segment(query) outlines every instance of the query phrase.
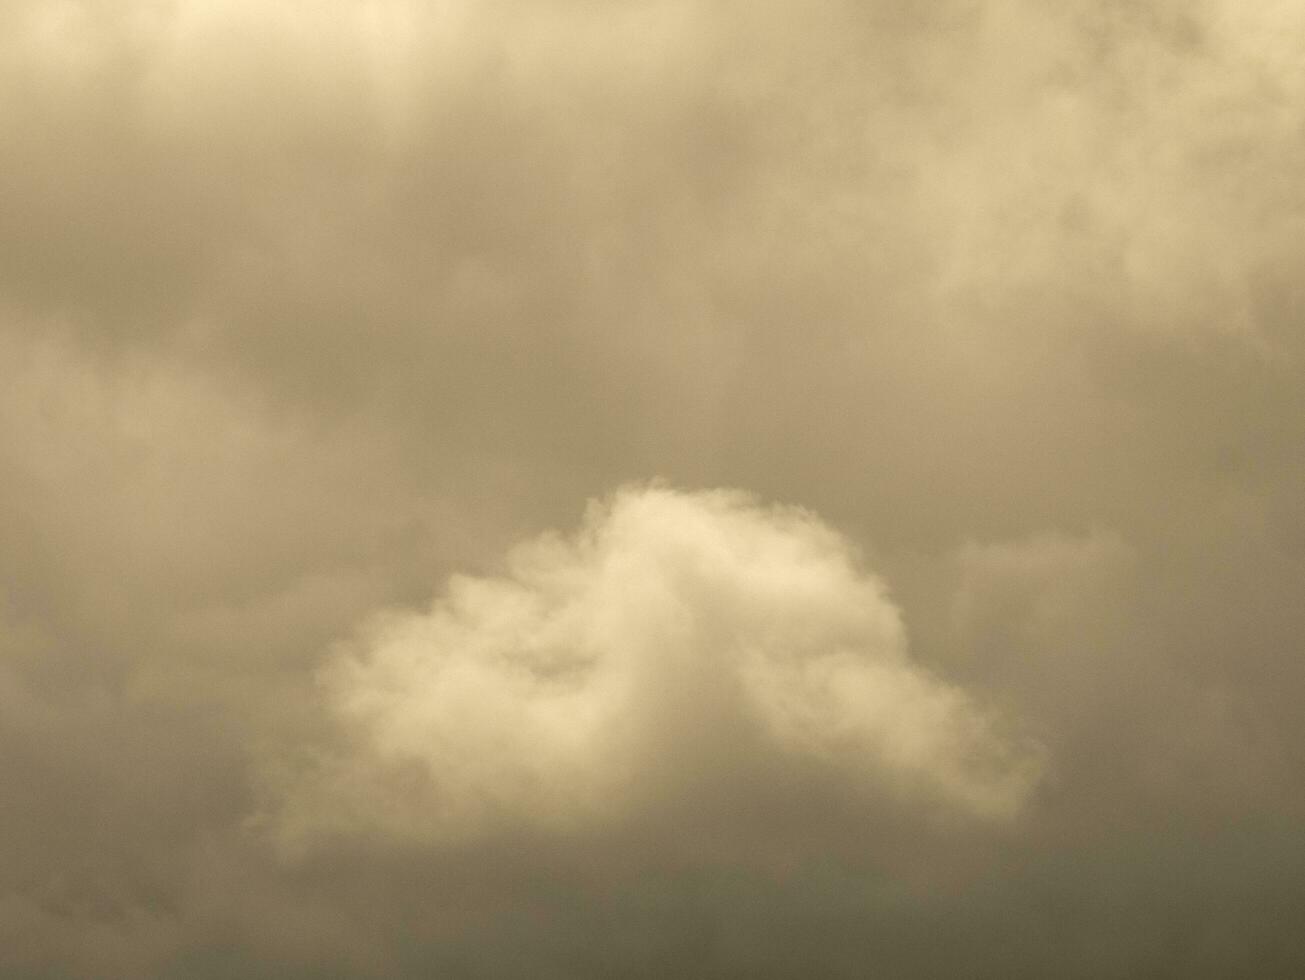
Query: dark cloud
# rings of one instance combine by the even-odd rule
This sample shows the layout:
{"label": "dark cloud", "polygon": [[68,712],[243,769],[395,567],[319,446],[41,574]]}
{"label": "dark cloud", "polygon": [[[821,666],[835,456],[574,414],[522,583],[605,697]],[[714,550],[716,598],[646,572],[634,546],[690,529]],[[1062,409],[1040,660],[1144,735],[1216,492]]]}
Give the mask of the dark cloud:
{"label": "dark cloud", "polygon": [[[1301,6],[1291,3],[788,2],[249,2],[13,0],[0,13],[0,811],[0,973],[20,977],[800,975],[1295,976],[1305,955],[1289,919],[1305,898],[1301,587],[1305,587],[1302,136]],[[512,672],[553,630],[555,653],[605,663],[684,663],[583,703],[630,721],[593,726],[573,745],[540,715],[574,716]],[[739,665],[772,629],[884,703],[856,709],[801,672],[749,688]],[[620,516],[658,499],[679,516],[606,552],[583,550],[589,500]],[[743,553],[774,546],[799,556],[777,586]],[[564,607],[621,624],[605,643],[556,619]],[[458,787],[458,821],[424,816],[437,786]],[[898,625],[873,643],[851,626],[852,607]],[[556,562],[522,572],[514,545],[539,540]],[[596,554],[632,556],[638,575],[596,573]],[[1008,805],[986,820],[973,804],[995,786]],[[413,721],[401,752],[385,741],[401,716]],[[367,639],[382,610],[401,638]]]}

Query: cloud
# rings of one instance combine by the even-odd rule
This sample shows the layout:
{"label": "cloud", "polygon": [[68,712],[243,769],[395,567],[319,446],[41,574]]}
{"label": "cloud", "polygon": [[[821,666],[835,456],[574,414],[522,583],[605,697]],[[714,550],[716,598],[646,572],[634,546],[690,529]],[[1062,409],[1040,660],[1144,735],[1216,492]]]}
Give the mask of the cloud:
{"label": "cloud", "polygon": [[[9,976],[864,976],[1062,976],[1304,974],[1305,947],[1292,925],[1304,876],[1305,500],[1305,280],[1303,3],[1220,0],[748,0],[319,0],[8,0],[0,5],[0,806],[0,975]],[[581,502],[652,475],[675,487],[746,487],[753,495],[624,490],[569,533]],[[254,812],[304,860],[278,863],[243,823]],[[805,515],[754,501],[800,501],[838,530]]]}
{"label": "cloud", "polygon": [[994,718],[964,693],[910,661],[899,612],[879,579],[859,568],[853,545],[806,510],[762,506],[736,491],[679,492],[657,485],[627,488],[591,506],[574,536],[546,535],[513,549],[502,577],[455,576],[428,612],[384,614],[322,676],[327,708],[343,731],[346,745],[292,785],[277,830],[292,845],[322,833],[358,831],[421,841],[473,838],[508,824],[563,829],[610,821],[732,779],[740,770],[781,775],[793,766],[824,768],[861,795],[930,802],[983,818],[1010,818],[1020,809],[1039,775],[1039,753],[1006,738]]}

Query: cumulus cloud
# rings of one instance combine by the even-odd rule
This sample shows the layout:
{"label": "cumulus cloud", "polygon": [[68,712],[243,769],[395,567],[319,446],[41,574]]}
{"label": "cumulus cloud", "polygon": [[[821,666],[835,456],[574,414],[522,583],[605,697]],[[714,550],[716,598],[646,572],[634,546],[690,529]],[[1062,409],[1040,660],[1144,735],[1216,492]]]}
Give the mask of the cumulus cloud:
{"label": "cumulus cloud", "polygon": [[433,840],[479,836],[504,821],[562,828],[613,820],[662,796],[692,794],[742,768],[826,767],[864,795],[925,799],[985,818],[1010,817],[1021,807],[1040,771],[1037,751],[1008,740],[995,719],[965,693],[911,662],[898,610],[878,578],[860,569],[852,544],[806,510],[763,507],[743,493],[722,490],[689,493],[653,486],[627,488],[590,508],[574,536],[547,535],[513,549],[502,577],[455,576],[428,612],[384,614],[322,677],[327,706],[345,732],[346,748],[292,787],[277,829],[288,842],[329,831],[379,831],[406,839]]}

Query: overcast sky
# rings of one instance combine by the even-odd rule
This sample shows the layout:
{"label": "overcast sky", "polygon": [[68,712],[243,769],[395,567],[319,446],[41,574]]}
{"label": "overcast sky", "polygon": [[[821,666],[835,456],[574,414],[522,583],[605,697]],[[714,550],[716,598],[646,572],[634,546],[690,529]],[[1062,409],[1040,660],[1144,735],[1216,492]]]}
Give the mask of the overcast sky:
{"label": "overcast sky", "polygon": [[1103,978],[1305,976],[1305,80],[1305,3],[1222,0],[6,0],[0,7],[0,974],[8,978]]}

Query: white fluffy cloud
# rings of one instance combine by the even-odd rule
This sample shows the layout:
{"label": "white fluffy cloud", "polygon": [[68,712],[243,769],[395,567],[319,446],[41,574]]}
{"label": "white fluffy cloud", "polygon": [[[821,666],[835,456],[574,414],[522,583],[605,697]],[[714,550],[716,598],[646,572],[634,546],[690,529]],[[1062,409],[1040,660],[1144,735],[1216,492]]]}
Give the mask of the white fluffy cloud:
{"label": "white fluffy cloud", "polygon": [[816,769],[857,794],[929,803],[987,818],[1009,817],[1022,805],[1040,770],[1036,751],[1008,742],[974,700],[909,660],[899,613],[877,578],[860,570],[849,543],[805,510],[761,507],[743,493],[722,490],[694,493],[640,486],[593,505],[574,536],[547,535],[514,549],[500,578],[455,576],[428,612],[381,616],[355,648],[340,654],[323,675],[325,697],[343,740],[305,775],[295,777],[277,822],[284,841],[300,846],[327,832],[358,832],[418,841],[466,839],[509,824],[563,830],[609,820],[726,782],[740,769],[762,775]]}

